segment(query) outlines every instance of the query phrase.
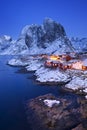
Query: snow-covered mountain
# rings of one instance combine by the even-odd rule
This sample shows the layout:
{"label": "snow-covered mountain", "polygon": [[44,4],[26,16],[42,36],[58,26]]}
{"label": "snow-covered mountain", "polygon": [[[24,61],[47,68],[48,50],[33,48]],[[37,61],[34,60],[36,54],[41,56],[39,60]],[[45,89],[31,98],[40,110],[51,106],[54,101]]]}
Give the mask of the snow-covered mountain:
{"label": "snow-covered mountain", "polygon": [[73,46],[77,52],[87,52],[87,38],[71,38],[71,42]]}
{"label": "snow-covered mountain", "polygon": [[19,37],[16,41],[12,40],[13,39],[9,36],[3,35],[5,36],[0,37],[0,54],[14,54],[12,55],[21,54],[59,54],[68,52],[72,52],[77,51],[75,52],[87,51],[87,40],[86,38],[80,39],[76,38],[76,39],[73,38],[69,39],[66,34],[64,27],[60,24],[49,18],[45,18],[42,25],[33,24],[31,25],[26,25],[22,30]]}
{"label": "snow-covered mountain", "polygon": [[62,25],[52,20],[52,19],[47,18],[45,19],[44,20],[42,25],[38,25],[34,24],[28,26],[28,25],[24,27],[21,33],[21,37],[24,37],[25,38],[25,42],[29,49],[29,53],[31,54],[34,53],[32,54],[39,53],[59,53],[57,54],[61,53],[74,51],[73,50],[73,48],[70,41],[69,40],[66,35],[66,33]]}
{"label": "snow-covered mountain", "polygon": [[3,50],[9,48],[9,47],[12,40],[13,39],[9,36],[5,35],[3,36],[1,36],[0,39],[0,51],[5,51]]}
{"label": "snow-covered mountain", "polygon": [[25,39],[21,38],[17,40],[11,40],[13,39],[9,36],[5,35],[3,36],[1,36],[0,39],[0,54],[3,55],[14,55],[18,54],[25,53],[25,51],[29,50],[28,49],[27,45],[25,43]]}

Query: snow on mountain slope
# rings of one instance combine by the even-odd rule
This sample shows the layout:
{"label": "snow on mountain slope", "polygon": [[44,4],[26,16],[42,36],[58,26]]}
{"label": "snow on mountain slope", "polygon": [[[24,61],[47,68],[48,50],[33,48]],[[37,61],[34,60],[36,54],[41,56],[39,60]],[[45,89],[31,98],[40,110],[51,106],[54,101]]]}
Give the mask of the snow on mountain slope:
{"label": "snow on mountain slope", "polygon": [[25,53],[32,54],[50,54],[52,53],[57,54],[69,52],[74,52],[75,49],[72,47],[74,46],[76,48],[73,44],[73,46],[72,46],[71,42],[66,35],[66,33],[63,26],[59,23],[58,23],[53,20],[49,18],[45,18],[42,25],[33,24],[31,25],[26,25],[22,30],[19,37],[15,42],[11,41],[10,37],[5,35],[3,41],[3,38],[0,39],[0,54],[15,54],[13,55],[20,54],[27,54]]}
{"label": "snow on mountain slope", "polygon": [[[39,25],[33,24],[34,25],[24,27],[24,30],[23,28],[21,35],[23,36],[24,33],[25,37],[25,42],[29,49],[29,52],[32,53],[32,52],[35,53],[53,53],[57,51],[59,52],[57,53],[65,53],[66,51],[70,52],[73,51],[73,48],[69,40],[66,35],[65,31],[62,25],[52,20],[52,19],[47,18],[43,21],[43,25]],[[25,32],[26,30],[26,34]]]}
{"label": "snow on mountain slope", "polygon": [[10,43],[12,40],[13,39],[9,36],[5,35],[3,36],[1,36],[0,39],[0,52],[5,50],[6,47],[6,49],[9,48],[10,44]]}
{"label": "snow on mountain slope", "polygon": [[[23,54],[27,54],[28,52],[28,48],[25,43],[25,40],[21,38],[16,41],[15,40],[9,41],[5,41],[5,44],[2,40],[0,47],[1,47],[0,54],[3,55],[10,55]],[[3,48],[2,49],[2,47],[3,47]]]}
{"label": "snow on mountain slope", "polygon": [[79,38],[71,38],[71,42],[73,47],[75,48],[76,52],[87,52],[87,38],[81,38],[83,39]]}

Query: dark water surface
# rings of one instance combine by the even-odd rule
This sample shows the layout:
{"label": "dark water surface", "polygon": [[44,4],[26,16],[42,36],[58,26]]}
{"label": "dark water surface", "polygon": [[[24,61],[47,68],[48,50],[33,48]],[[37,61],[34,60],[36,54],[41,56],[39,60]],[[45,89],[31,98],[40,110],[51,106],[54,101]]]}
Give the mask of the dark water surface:
{"label": "dark water surface", "polygon": [[55,86],[51,86],[38,85],[34,83],[34,80],[30,79],[27,78],[32,76],[32,74],[31,73],[27,74],[15,73],[20,69],[17,67],[11,67],[7,65],[6,64],[7,60],[11,57],[5,56],[0,56],[0,130],[31,130],[28,125],[26,115],[25,113],[24,102],[28,99],[34,98],[38,96],[50,93],[52,93],[56,95],[61,96],[61,95],[66,96],[70,98],[74,97],[73,96],[69,94],[69,95],[66,93],[62,93],[60,89],[60,86],[59,88]]}

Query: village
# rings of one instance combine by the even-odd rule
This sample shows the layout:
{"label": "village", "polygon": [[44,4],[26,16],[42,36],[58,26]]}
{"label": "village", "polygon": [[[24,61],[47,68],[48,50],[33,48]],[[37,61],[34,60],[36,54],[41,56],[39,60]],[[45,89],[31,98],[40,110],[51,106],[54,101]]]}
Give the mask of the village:
{"label": "village", "polygon": [[80,70],[84,70],[82,71],[87,70],[87,66],[86,59],[87,56],[85,55],[79,55],[76,53],[70,53],[70,54],[56,55],[46,55],[44,54],[40,56],[45,60],[44,65],[45,67],[49,68],[53,68],[57,69],[58,68],[62,70],[73,69]]}

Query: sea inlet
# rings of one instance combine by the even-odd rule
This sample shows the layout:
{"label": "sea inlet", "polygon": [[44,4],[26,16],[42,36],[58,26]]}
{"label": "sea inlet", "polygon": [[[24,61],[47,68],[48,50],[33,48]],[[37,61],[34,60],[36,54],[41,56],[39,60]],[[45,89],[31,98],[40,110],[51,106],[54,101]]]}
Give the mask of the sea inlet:
{"label": "sea inlet", "polygon": [[38,96],[39,96],[50,93],[54,94],[56,96],[70,98],[72,98],[73,99],[77,97],[74,94],[62,91],[61,87],[59,86],[54,85],[48,86],[50,85],[45,85],[37,84],[33,76],[33,72],[31,73],[21,73],[17,72],[22,68],[16,67],[12,67],[7,65],[7,61],[12,57],[10,56],[0,56],[0,130],[32,130],[32,129],[30,125],[27,121],[27,117],[25,109],[25,105],[24,105],[26,101],[30,99],[35,98]]}

